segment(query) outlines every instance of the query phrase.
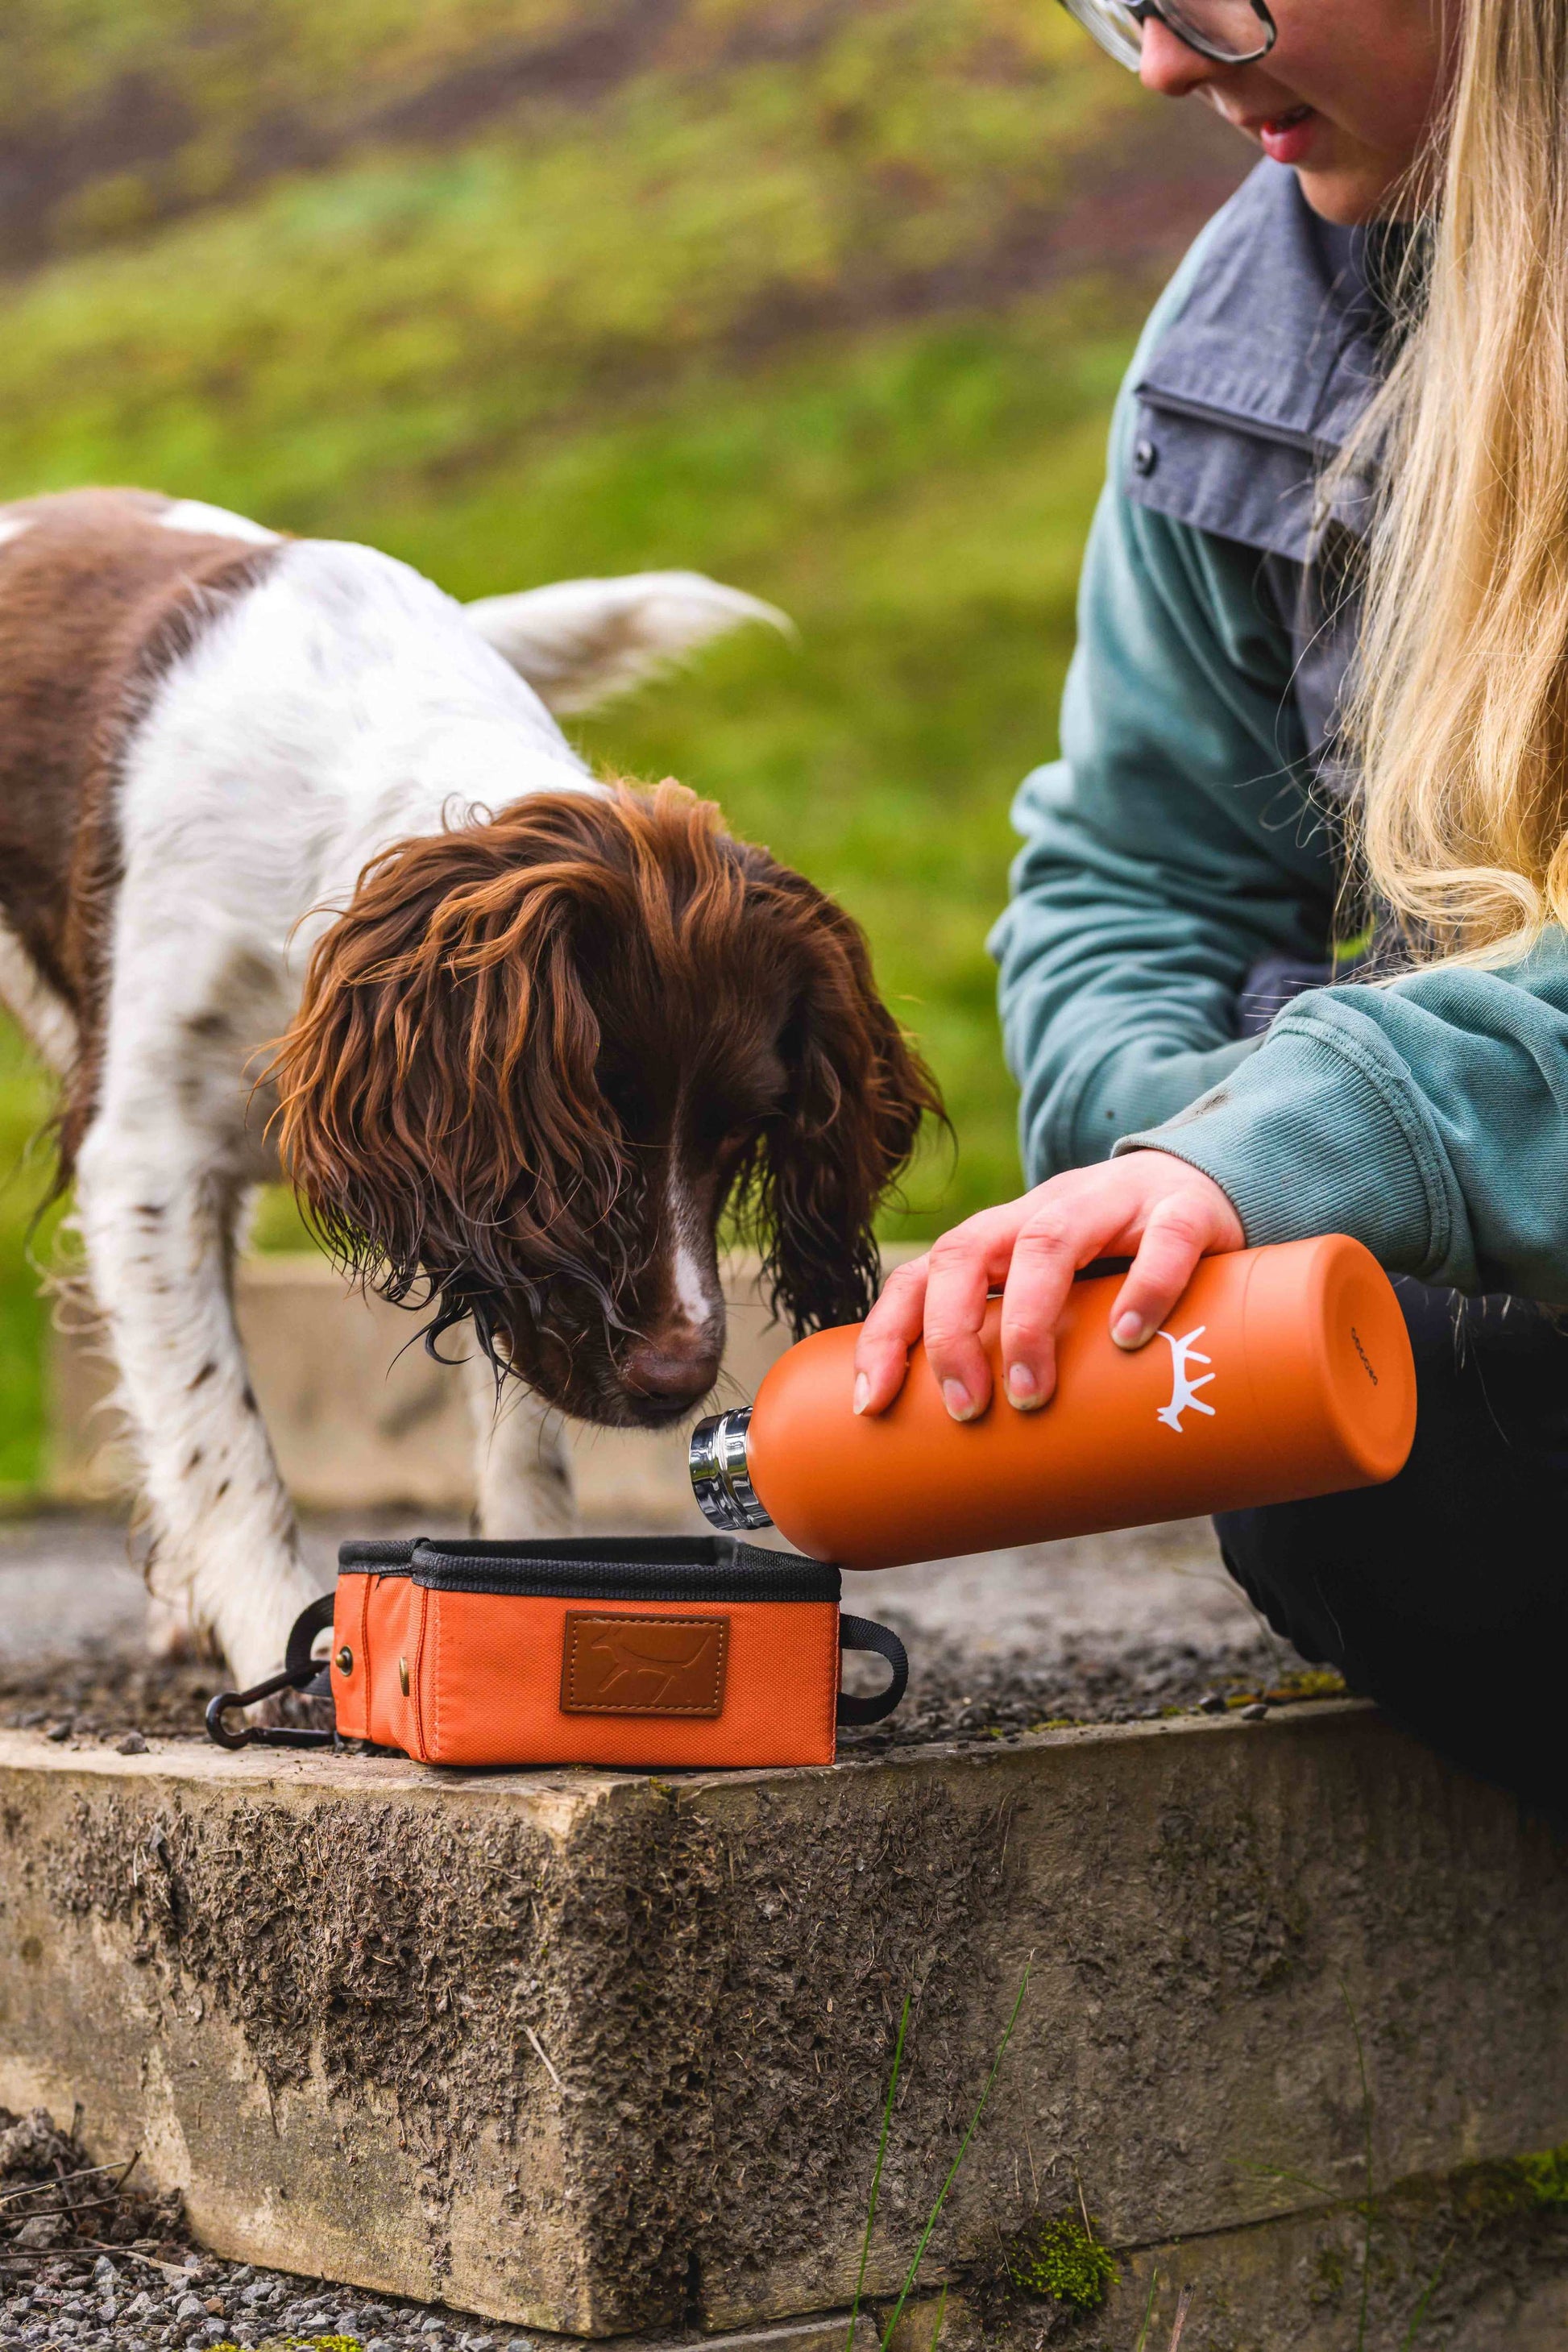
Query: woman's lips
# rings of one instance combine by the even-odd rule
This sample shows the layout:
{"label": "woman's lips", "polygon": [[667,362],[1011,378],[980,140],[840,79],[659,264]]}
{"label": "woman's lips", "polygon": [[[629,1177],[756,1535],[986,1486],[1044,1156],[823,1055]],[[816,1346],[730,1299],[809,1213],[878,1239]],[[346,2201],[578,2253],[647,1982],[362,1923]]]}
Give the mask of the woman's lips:
{"label": "woman's lips", "polygon": [[1299,165],[1306,160],[1315,138],[1320,120],[1316,110],[1309,106],[1300,106],[1268,119],[1258,125],[1258,136],[1266,153],[1278,163],[1293,166]]}

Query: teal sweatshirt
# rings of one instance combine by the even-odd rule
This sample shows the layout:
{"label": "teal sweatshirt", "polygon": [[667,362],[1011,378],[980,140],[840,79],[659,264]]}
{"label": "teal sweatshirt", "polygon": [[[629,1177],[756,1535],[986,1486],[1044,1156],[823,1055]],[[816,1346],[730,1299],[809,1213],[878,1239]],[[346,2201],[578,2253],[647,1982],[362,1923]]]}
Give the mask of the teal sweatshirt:
{"label": "teal sweatshirt", "polygon": [[1384,985],[1341,983],[1297,996],[1260,1039],[1236,1041],[1236,1002],[1249,971],[1267,956],[1331,960],[1337,874],[1329,824],[1308,795],[1307,747],[1290,697],[1291,644],[1256,591],[1257,551],[1136,504],[1122,493],[1135,416],[1131,387],[1190,281],[1194,255],[1156,309],[1119,402],[1111,436],[1110,483],[1098,509],[1081,582],[1078,646],[1063,703],[1061,759],[1026,780],[1014,812],[1026,845],[1013,869],[1013,899],[993,933],[1007,1058],[1021,1088],[1021,1144],[1029,1181],[1140,1147],[1165,1150],[1209,1173],[1233,1201],[1250,1244],[1342,1231],[1363,1240],[1386,1267],[1470,1292],[1500,1290],[1568,1304],[1568,942],[1555,930],[1531,958],[1498,973],[1428,968]]}

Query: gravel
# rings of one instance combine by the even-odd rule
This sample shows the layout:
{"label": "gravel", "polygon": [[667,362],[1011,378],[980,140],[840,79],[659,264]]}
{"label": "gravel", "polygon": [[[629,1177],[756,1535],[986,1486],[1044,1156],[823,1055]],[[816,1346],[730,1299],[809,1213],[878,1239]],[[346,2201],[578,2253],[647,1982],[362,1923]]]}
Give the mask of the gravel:
{"label": "gravel", "polygon": [[64,2130],[42,2109],[20,2117],[0,2107],[0,2346],[27,2346],[30,2352],[174,2352],[174,2347],[331,2346],[333,2352],[540,2352],[531,2339],[487,2328],[470,2315],[363,2294],[270,2270],[219,2261],[193,2244],[177,2197],[138,2194],[132,2168],[91,2167],[79,2139],[80,2111]]}
{"label": "gravel", "polygon": [[112,2263],[114,2276],[102,2280],[58,2255],[41,2263],[26,2278],[10,2276],[0,2293],[0,2344],[36,2347],[38,2352],[63,2352],[66,2347],[113,2346],[113,2352],[167,2352],[174,2347],[301,2347],[314,2343],[339,2352],[459,2352],[463,2346],[497,2352],[514,2343],[524,2352],[538,2352],[530,2340],[482,2330],[472,2315],[380,2298],[357,2299],[351,2312],[321,2305],[319,2284],[284,2273],[223,2263],[192,2250],[184,2258],[190,2267],[170,2273],[132,2267],[134,2256],[121,2252]]}
{"label": "gravel", "polygon": [[142,1752],[127,1742],[153,1736],[205,1737],[202,1711],[223,1679],[221,1670],[210,1664],[153,1659],[144,1654],[104,1646],[65,1659],[9,1662],[0,1668],[0,1722],[9,1727],[39,1730],[48,1738],[116,1747],[122,1753]]}
{"label": "gravel", "polygon": [[[840,1733],[840,1754],[860,1756],[937,1741],[973,1745],[1017,1738],[1028,1733],[1082,1725],[1151,1722],[1189,1715],[1240,1714],[1251,1721],[1268,1711],[1268,1704],[1344,1696],[1344,1685],[1337,1675],[1312,1670],[1283,1644],[1270,1638],[1224,1645],[1156,1642],[1070,1646],[1039,1665],[1017,1657],[941,1653],[889,1611],[883,1616],[907,1641],[911,1657],[910,1686],[895,1716],[882,1725]],[[886,1674],[856,1663],[846,1686],[870,1691]]]}
{"label": "gravel", "polygon": [[[1188,1522],[845,1578],[845,1608],[891,1623],[908,1644],[911,1686],[891,1723],[847,1734],[846,1752],[865,1753],[924,1742],[1012,1738],[1043,1725],[1138,1721],[1197,1708],[1216,1713],[1279,1691],[1309,1696],[1338,1689],[1331,1678],[1304,1675],[1303,1663],[1267,1632],[1225,1572],[1208,1524]],[[132,1618],[108,1607],[106,1562],[123,1550],[123,1537],[109,1524],[66,1519],[0,1529],[0,1586],[28,1643],[0,1641],[0,1724],[38,1731],[75,1747],[102,1745],[132,1756],[150,1739],[202,1738],[204,1707],[223,1677],[216,1664],[149,1659]],[[307,1528],[308,1549],[326,1584],[336,1538],[365,1528],[322,1521]],[[878,1688],[886,1669],[852,1656],[846,1677],[851,1689]],[[37,1586],[36,1626],[23,1605]]]}
{"label": "gravel", "polygon": [[[942,1643],[894,1608],[879,1613],[905,1639],[912,1663],[909,1691],[895,1716],[883,1725],[844,1733],[843,1752],[863,1754],[938,1741],[977,1742],[1067,1725],[1133,1722],[1193,1712],[1221,1713],[1258,1701],[1342,1695],[1339,1677],[1312,1672],[1280,1642],[1262,1635],[1240,1641],[1097,1638],[1059,1647],[1039,1662],[1016,1654],[994,1655]],[[203,1739],[203,1710],[220,1677],[213,1666],[107,1654],[52,1664],[0,1669],[0,1722],[78,1745],[109,1746],[124,1756],[146,1752],[147,1738]],[[853,1657],[847,1663],[846,1687],[870,1692],[886,1680],[886,1668]]]}

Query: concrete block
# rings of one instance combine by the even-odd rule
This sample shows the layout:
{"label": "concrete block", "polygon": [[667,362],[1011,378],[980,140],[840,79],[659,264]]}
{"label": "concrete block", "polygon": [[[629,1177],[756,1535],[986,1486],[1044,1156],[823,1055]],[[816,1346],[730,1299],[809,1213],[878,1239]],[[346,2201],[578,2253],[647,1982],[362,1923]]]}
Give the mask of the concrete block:
{"label": "concrete block", "polygon": [[[1135,2344],[1145,2311],[1151,2313],[1149,2346],[1168,2346],[1184,2289],[1189,2295],[1189,2325],[1181,2340],[1209,2352],[1339,2352],[1443,2347],[1445,2352],[1559,2352],[1568,2336],[1568,2212],[1535,2203],[1503,2168],[1479,2168],[1438,2179],[1422,2179],[1377,2189],[1369,2207],[1361,2200],[1170,2244],[1137,2249],[1128,2258],[1107,2309],[1118,2347]],[[944,2329],[944,2352],[970,2352]],[[1363,2271],[1367,2287],[1364,2331],[1361,2315]]]}
{"label": "concrete block", "polygon": [[[237,1271],[237,1307],[257,1391],[289,1488],[301,1508],[339,1512],[405,1507],[461,1516],[471,1507],[473,1441],[465,1382],[424,1352],[416,1316],[355,1292],[323,1256],[301,1254],[250,1258]],[[697,1528],[686,1471],[686,1432],[616,1432],[570,1424],[583,1517],[588,1527]],[[112,1383],[100,1349],[89,1330],[58,1331],[52,1339],[50,1492],[65,1503],[100,1502],[129,1493],[133,1482],[106,1402]],[[737,1255],[725,1263],[731,1339],[717,1394],[722,1402],[748,1400],[788,1338],[770,1318],[759,1291],[756,1259]],[[889,1251],[889,1265],[912,1253]]]}
{"label": "concrete block", "polygon": [[439,1772],[385,1759],[217,1753],[172,1743],[137,1759],[0,1734],[0,2101],[87,2108],[89,2135],[106,2158],[140,2145],[154,2179],[184,2189],[198,2232],[219,2252],[590,2336],[689,2322],[719,2332],[843,2311],[851,2297],[891,2043],[906,1995],[912,2022],[868,2276],[874,2294],[895,2289],[984,2081],[1026,1963],[1030,1987],[991,2103],[930,2250],[927,2284],[985,2269],[1007,2233],[1085,2199],[1109,2244],[1134,2251],[1326,2211],[1360,2194],[1369,2126],[1378,2181],[1449,2176],[1458,2166],[1568,2141],[1568,1854],[1507,1799],[1450,1771],[1363,1706],[1283,1708],[1260,1725],[1208,1718],[1045,1734],[983,1751],[931,1748],[807,1771],[711,1776]]}

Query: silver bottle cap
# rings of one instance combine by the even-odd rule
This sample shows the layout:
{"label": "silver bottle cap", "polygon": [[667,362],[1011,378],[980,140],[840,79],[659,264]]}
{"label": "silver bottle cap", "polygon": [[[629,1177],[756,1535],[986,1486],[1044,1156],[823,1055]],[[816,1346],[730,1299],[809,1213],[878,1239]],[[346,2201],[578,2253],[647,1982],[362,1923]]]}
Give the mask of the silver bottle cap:
{"label": "silver bottle cap", "polygon": [[742,1533],[772,1526],[771,1518],[758,1500],[747,1472],[747,1439],[752,1408],[748,1407],[706,1418],[693,1431],[689,1455],[689,1473],[697,1503],[710,1523],[725,1532]]}

